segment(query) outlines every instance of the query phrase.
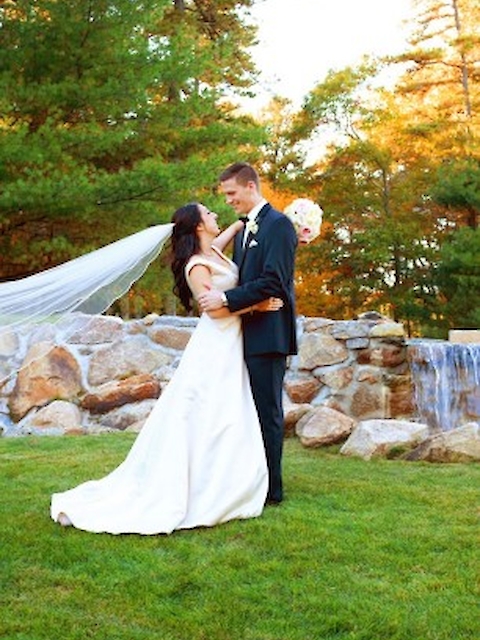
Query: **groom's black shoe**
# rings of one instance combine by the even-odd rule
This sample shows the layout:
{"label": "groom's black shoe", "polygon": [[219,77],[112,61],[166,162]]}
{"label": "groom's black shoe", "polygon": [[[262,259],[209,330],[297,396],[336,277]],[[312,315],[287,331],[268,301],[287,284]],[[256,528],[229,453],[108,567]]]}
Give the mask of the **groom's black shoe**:
{"label": "groom's black shoe", "polygon": [[276,500],[271,498],[267,498],[265,502],[265,506],[278,506],[281,504],[282,500]]}

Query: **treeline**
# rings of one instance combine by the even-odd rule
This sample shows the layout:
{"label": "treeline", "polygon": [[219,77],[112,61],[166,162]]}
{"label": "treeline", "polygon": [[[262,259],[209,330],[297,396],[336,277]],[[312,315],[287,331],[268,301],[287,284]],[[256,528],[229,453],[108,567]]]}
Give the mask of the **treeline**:
{"label": "treeline", "polygon": [[[225,165],[240,158],[256,164],[262,172],[270,199],[280,208],[297,194],[318,200],[325,212],[322,236],[298,253],[297,284],[299,313],[341,319],[373,308],[407,324],[412,335],[444,336],[449,327],[480,327],[480,152],[479,148],[480,52],[480,8],[476,0],[417,0],[409,49],[395,59],[365,60],[356,68],[333,70],[307,96],[297,112],[284,98],[276,98],[260,120],[240,113],[237,102],[253,88],[256,73],[249,51],[257,35],[249,12],[254,0],[38,0],[0,2],[0,136],[0,279],[6,280],[32,274],[148,226],[168,221],[174,209],[185,202],[199,199],[217,210],[226,225],[233,217],[215,191],[217,174]],[[115,309],[126,315],[141,315],[150,311],[178,313],[164,254]],[[384,87],[388,69],[399,69],[394,86]],[[313,165],[306,160],[317,144],[322,151]]]}

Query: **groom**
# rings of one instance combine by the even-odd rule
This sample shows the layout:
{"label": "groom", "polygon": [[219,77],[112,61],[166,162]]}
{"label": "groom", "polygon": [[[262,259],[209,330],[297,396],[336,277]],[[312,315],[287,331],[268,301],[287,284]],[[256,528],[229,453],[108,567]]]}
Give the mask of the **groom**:
{"label": "groom", "polygon": [[285,305],[275,313],[251,313],[242,315],[245,360],[249,375],[252,391],[262,430],[269,473],[269,487],[266,504],[279,504],[283,498],[282,473],[281,467],[284,432],[282,397],[287,355],[296,353],[297,348],[295,319],[294,274],[294,264],[297,236],[291,221],[283,214],[276,210],[262,197],[258,174],[250,164],[238,162],[228,167],[220,176],[220,188],[229,204],[239,216],[248,216],[244,233],[238,233],[234,240],[233,260],[239,266],[239,286],[224,293],[216,290],[210,290],[200,295],[198,300],[201,311],[211,311],[226,305],[232,313],[272,296],[281,298]]}

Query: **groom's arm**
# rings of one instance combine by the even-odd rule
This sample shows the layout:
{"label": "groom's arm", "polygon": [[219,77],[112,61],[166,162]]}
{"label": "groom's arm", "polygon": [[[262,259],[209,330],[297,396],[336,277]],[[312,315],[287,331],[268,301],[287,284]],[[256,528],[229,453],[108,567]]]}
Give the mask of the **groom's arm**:
{"label": "groom's arm", "polygon": [[[233,315],[241,315],[255,310],[263,312],[273,312],[277,311],[283,307],[283,302],[280,298],[271,297],[258,304],[233,312],[229,310],[226,306],[218,309],[214,309],[206,311],[212,318],[221,318]],[[212,289],[211,278],[211,274],[209,269],[206,265],[198,264],[189,269],[189,279],[192,293],[195,299],[198,297],[199,292]]]}
{"label": "groom's arm", "polygon": [[296,233],[289,219],[282,215],[272,227],[271,237],[265,239],[266,243],[263,268],[258,277],[224,293],[214,289],[201,294],[198,301],[202,310],[207,311],[218,309],[224,306],[233,312],[252,306],[269,297],[281,298],[287,305],[289,301],[288,293],[294,267],[295,253],[297,242]]}
{"label": "groom's arm", "polygon": [[267,297],[279,297],[288,305],[290,301],[289,293],[294,270],[295,253],[297,245],[297,236],[292,224],[287,218],[282,216],[272,225],[271,234],[265,247],[263,264],[260,274],[255,278],[237,287],[226,292],[228,303],[228,308],[233,311],[249,306]]}

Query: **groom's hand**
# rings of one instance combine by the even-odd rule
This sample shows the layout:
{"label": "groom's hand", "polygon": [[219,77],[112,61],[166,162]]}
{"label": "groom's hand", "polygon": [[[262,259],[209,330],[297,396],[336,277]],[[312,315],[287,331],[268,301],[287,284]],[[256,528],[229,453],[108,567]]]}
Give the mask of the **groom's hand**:
{"label": "groom's hand", "polygon": [[202,311],[213,311],[222,308],[223,304],[222,297],[222,292],[215,289],[211,289],[202,293],[198,297],[198,305]]}

